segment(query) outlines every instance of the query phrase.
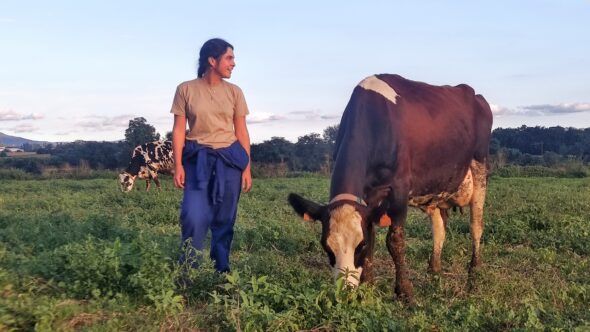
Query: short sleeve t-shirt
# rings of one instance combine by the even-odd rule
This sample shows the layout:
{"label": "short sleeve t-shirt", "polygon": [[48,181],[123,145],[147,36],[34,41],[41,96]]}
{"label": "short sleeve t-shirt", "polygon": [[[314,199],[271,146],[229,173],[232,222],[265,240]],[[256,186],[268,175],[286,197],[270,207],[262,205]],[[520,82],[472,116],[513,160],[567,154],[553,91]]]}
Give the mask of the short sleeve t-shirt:
{"label": "short sleeve t-shirt", "polygon": [[236,139],[233,122],[234,116],[245,116],[249,113],[243,92],[237,85],[222,80],[219,85],[211,86],[202,78],[181,83],[177,88],[170,113],[186,116],[189,124],[189,132],[186,137],[187,140],[193,140],[216,149],[226,147],[232,144]]}

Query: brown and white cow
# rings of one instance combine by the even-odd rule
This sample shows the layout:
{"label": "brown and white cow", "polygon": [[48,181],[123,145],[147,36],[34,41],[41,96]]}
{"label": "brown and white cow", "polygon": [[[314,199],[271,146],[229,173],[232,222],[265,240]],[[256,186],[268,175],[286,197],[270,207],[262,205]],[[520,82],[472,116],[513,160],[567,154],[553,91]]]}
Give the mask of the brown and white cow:
{"label": "brown and white cow", "polygon": [[386,244],[394,262],[396,272],[395,293],[412,302],[413,290],[405,260],[404,226],[409,206],[418,207],[427,213],[431,219],[434,245],[429,267],[431,271],[438,272],[441,268],[440,258],[444,240],[447,209],[454,207],[470,206],[470,229],[472,241],[472,256],[470,269],[480,265],[480,241],[483,229],[483,212],[488,172],[487,161],[492,122],[492,113],[486,100],[467,85],[449,86],[435,86],[406,79],[398,75],[381,74],[366,78],[356,86],[341,119],[334,155],[335,164],[331,182],[329,205],[320,205],[295,194],[289,194],[289,202],[298,214],[309,220],[316,220],[322,223],[321,244],[327,253],[335,275],[348,271],[347,281],[353,285],[372,278],[372,265],[376,224],[389,224]]}
{"label": "brown and white cow", "polygon": [[174,161],[172,151],[172,145],[171,141],[155,141],[140,145],[134,148],[131,160],[127,168],[119,174],[119,181],[120,187],[123,192],[127,192],[131,190],[137,178],[146,180],[146,192],[150,187],[150,180],[153,179],[158,189],[162,188],[157,177],[158,173],[171,174],[174,168]]}

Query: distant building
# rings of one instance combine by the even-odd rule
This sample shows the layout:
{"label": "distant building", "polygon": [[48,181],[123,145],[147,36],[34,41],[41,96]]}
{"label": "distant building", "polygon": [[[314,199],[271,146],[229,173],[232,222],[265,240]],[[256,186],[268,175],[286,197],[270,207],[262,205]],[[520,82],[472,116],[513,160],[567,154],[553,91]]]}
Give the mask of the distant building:
{"label": "distant building", "polygon": [[10,147],[0,146],[0,152],[4,152],[2,151],[9,152],[24,152],[24,150],[20,148],[14,147]]}

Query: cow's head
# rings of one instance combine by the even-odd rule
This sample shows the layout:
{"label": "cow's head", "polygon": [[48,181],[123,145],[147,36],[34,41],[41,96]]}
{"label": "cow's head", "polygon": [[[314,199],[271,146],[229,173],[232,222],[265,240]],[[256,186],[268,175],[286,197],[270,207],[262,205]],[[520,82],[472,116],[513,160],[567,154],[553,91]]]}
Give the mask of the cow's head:
{"label": "cow's head", "polygon": [[122,192],[130,192],[133,187],[134,182],[136,178],[136,176],[134,176],[126,172],[123,172],[119,174],[119,182],[120,188]]}
{"label": "cow's head", "polygon": [[359,284],[363,264],[370,249],[368,244],[370,231],[372,232],[373,223],[379,222],[380,218],[383,214],[381,208],[356,202],[352,200],[342,200],[334,201],[327,205],[321,205],[308,200],[296,194],[290,194],[288,198],[290,204],[303,219],[309,221],[318,221],[322,223],[321,245],[327,253],[334,276],[338,277],[341,273],[347,274],[347,282],[354,287]]}

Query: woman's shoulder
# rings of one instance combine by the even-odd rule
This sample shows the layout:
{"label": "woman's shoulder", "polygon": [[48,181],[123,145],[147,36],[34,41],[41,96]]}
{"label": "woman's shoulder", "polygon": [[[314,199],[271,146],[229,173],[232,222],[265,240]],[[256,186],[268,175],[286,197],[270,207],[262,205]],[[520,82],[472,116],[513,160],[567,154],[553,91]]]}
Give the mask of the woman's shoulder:
{"label": "woman's shoulder", "polygon": [[227,81],[228,80],[223,80],[223,81],[227,88],[229,90],[235,95],[239,95],[243,94],[242,89],[237,85]]}
{"label": "woman's shoulder", "polygon": [[198,78],[194,79],[182,82],[183,83],[178,84],[178,88],[180,88],[184,89],[193,87],[198,86],[201,84],[202,84],[202,79]]}
{"label": "woman's shoulder", "polygon": [[198,78],[190,80],[180,83],[177,87],[177,93],[179,93],[186,96],[188,95],[192,95],[200,93],[201,90],[203,90],[203,84],[202,79]]}

